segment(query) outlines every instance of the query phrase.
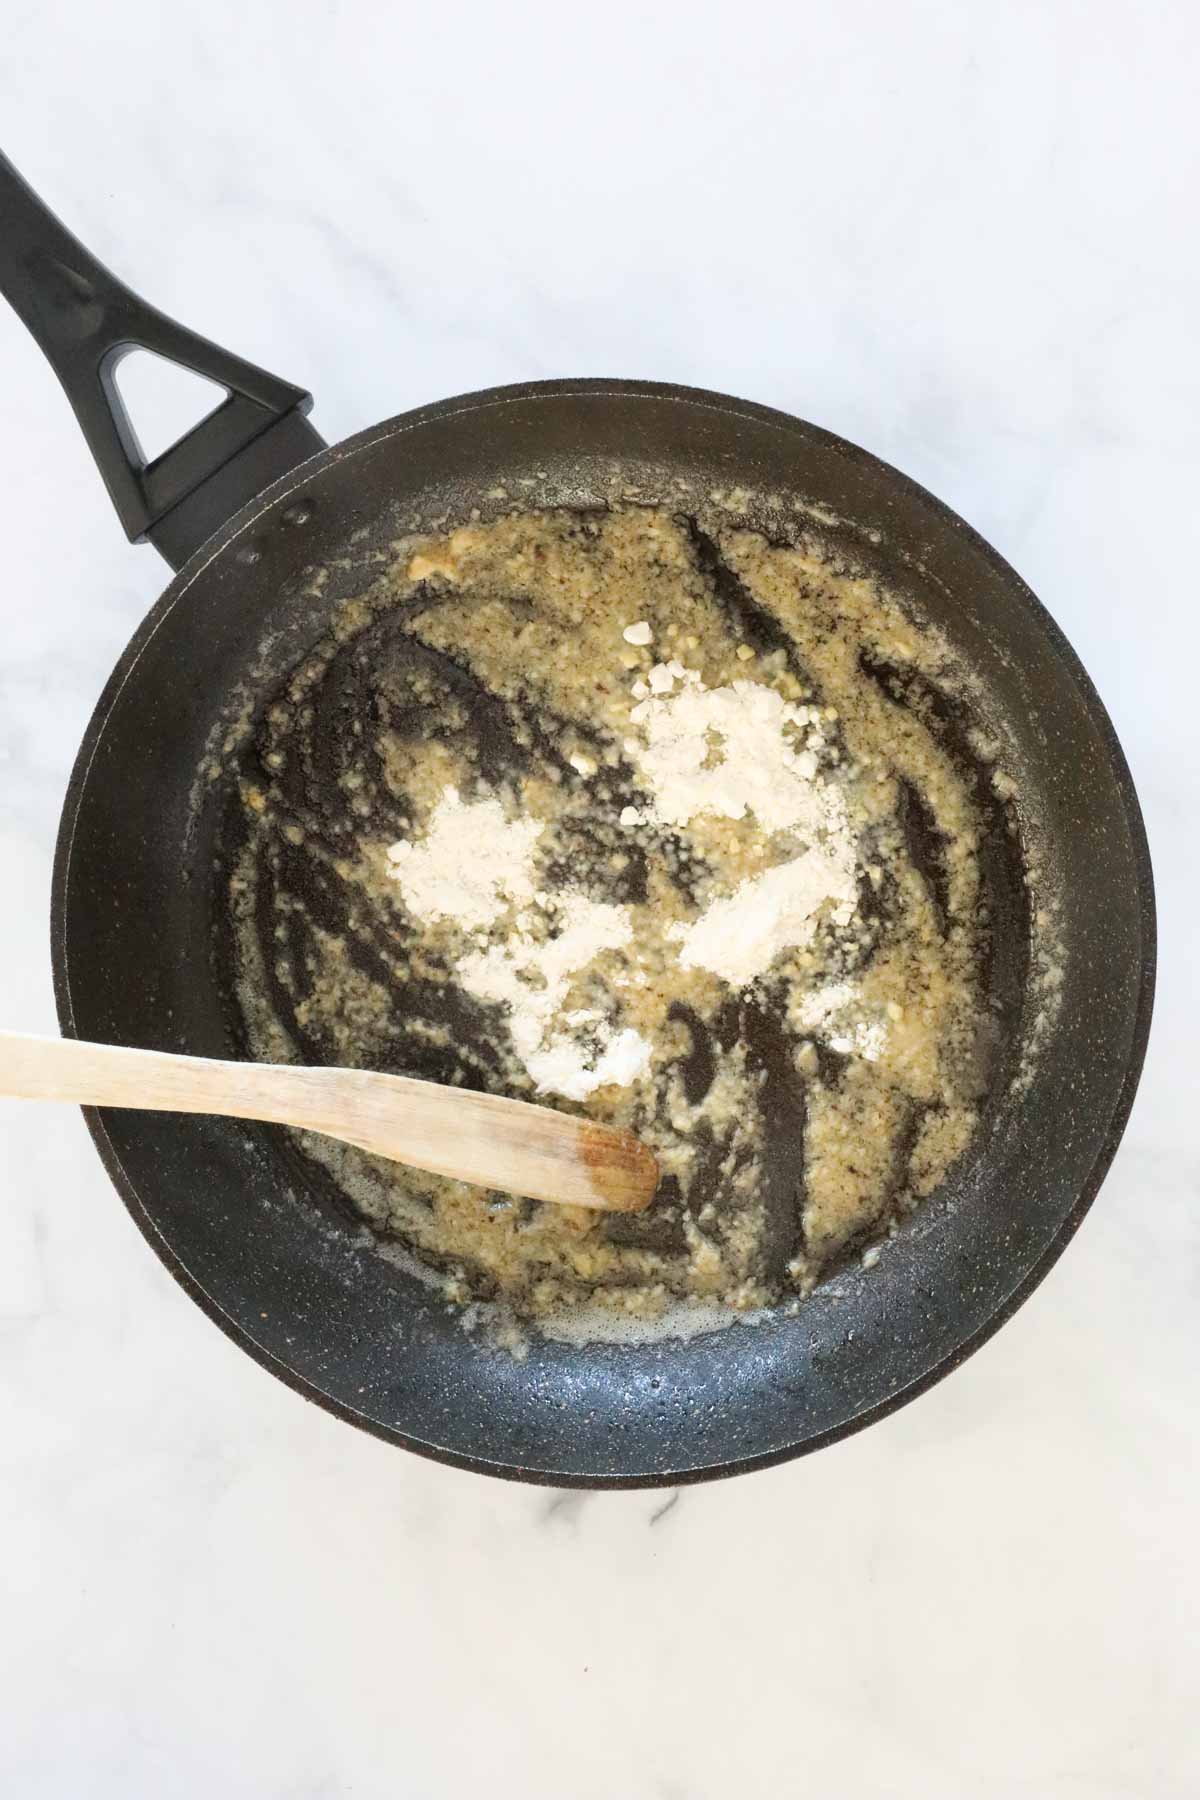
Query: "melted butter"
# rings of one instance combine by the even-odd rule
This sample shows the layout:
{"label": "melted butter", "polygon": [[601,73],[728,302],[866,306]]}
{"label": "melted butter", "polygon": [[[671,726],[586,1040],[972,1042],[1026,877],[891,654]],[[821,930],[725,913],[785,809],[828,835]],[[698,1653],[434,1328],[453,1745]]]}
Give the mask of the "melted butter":
{"label": "melted butter", "polygon": [[[952,689],[957,675],[945,647],[869,575],[842,567],[811,540],[789,549],[722,522],[702,557],[685,521],[639,507],[602,515],[521,514],[398,545],[394,566],[337,614],[327,638],[293,673],[244,756],[230,821],[238,1005],[254,1055],[391,1068],[534,1099],[534,1080],[504,1007],[459,972],[482,967],[520,925],[533,947],[553,942],[554,913],[502,892],[498,918],[412,917],[388,852],[397,842],[421,844],[449,790],[531,820],[532,887],[623,908],[630,931],[563,982],[561,1010],[651,1047],[641,1065],[589,1092],[580,1110],[634,1129],[658,1154],[665,1178],[651,1213],[630,1221],[492,1196],[310,1137],[305,1144],[371,1224],[398,1240],[459,1301],[498,1301],[516,1318],[548,1319],[595,1306],[622,1320],[660,1317],[681,1303],[743,1315],[808,1290],[831,1260],[934,1190],[972,1137],[984,1079],[976,1051],[985,1010],[979,845],[984,827],[971,777],[918,706],[901,705],[874,671],[886,663]],[[857,897],[820,908],[809,931],[766,941],[769,966],[744,983],[679,952],[708,910],[759,884],[807,848],[747,813],[662,822],[641,768],[638,708],[676,657],[712,691],[750,681],[817,722],[813,767],[834,786],[854,843]],[[744,602],[734,613],[711,575],[713,553]],[[914,852],[913,809],[919,807],[937,867]],[[836,990],[850,998],[825,1016],[818,996]]]}

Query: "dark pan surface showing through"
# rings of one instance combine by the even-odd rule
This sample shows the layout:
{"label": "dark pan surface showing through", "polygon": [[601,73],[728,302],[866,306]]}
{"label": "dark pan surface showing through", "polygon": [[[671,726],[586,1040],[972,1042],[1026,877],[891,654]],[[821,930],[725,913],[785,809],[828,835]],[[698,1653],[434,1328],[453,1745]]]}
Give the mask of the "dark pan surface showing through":
{"label": "dark pan surface showing through", "polygon": [[[193,784],[215,723],[263,673],[254,667],[267,640],[267,675],[281,673],[315,641],[332,600],[365,587],[373,563],[413,514],[461,522],[500,484],[531,506],[589,503],[611,487],[614,464],[651,499],[669,482],[794,494],[829,514],[828,533],[913,596],[978,676],[984,710],[1008,721],[1024,834],[1064,897],[1061,1004],[1046,1026],[1031,1088],[997,1095],[972,1153],[867,1274],[855,1267],[826,1282],[797,1313],[679,1343],[580,1347],[534,1339],[523,1363],[474,1343],[438,1296],[383,1258],[306,1175],[306,1165],[272,1127],[114,1111],[89,1116],[100,1151],[134,1217],[171,1270],[224,1329],[276,1374],[343,1417],[413,1449],[482,1471],[574,1485],[668,1484],[768,1464],[865,1424],[953,1367],[1012,1311],[1057,1256],[1095,1194],[1127,1118],[1148,1032],[1154,965],[1153,893],[1141,818],[1121,752],[1093,688],[1060,632],[1009,567],[954,515],[894,470],[839,440],[777,412],[699,392],[633,383],[572,381],[468,396],[405,415],[320,455],[244,510],[185,566],[126,651],[98,705],[72,777],[55,866],[52,949],[63,1030],[88,1038],[218,1056],[235,1054],[228,1006],[210,969],[212,842],[193,820]],[[305,569],[334,565],[319,602],[298,596]],[[1026,1029],[1040,1004],[1029,991]]]}

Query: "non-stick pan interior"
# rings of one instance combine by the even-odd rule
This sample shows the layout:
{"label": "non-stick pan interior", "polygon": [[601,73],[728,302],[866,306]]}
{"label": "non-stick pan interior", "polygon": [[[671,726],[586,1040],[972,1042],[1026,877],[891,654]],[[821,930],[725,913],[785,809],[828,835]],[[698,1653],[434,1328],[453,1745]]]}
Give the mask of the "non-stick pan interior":
{"label": "non-stick pan interior", "polygon": [[[1154,955],[1149,875],[1137,806],[1109,724],[1072,652],[1012,571],[940,504],[871,457],[787,417],[714,396],[632,385],[585,382],[468,397],[395,420],[322,456],[239,517],[179,575],[116,669],[81,751],[64,815],[56,879],[54,949],[63,1027],[81,1036],[214,1055],[236,1054],[236,1029],[212,960],[215,823],[197,797],[197,776],[219,722],[250,706],[314,643],[335,600],[363,589],[410,518],[465,520],[502,486],[534,506],[595,504],[619,492],[644,500],[740,488],[752,524],[758,495],[806,501],[806,519],[910,595],[961,651],[978,681],[981,716],[1003,732],[1020,791],[1021,845],[1062,907],[1055,1005],[1048,1008],[1028,963],[1028,922],[1015,886],[1006,902],[1001,961],[1016,994],[1009,1056],[974,1151],[871,1271],[846,1267],[795,1313],[684,1342],[580,1347],[535,1339],[523,1363],[470,1339],[438,1296],[377,1252],[277,1131],[213,1120],[108,1112],[92,1121],[103,1154],[134,1215],[160,1253],[226,1329],[277,1373],[346,1416],[416,1448],[493,1472],[599,1485],[671,1481],[753,1465],[820,1443],[902,1398],[959,1360],[1049,1265],[1092,1196],[1124,1123],[1144,1045]],[[1009,1079],[1037,1033],[1032,1085],[1016,1092]],[[319,597],[310,592],[315,568],[329,570]]]}

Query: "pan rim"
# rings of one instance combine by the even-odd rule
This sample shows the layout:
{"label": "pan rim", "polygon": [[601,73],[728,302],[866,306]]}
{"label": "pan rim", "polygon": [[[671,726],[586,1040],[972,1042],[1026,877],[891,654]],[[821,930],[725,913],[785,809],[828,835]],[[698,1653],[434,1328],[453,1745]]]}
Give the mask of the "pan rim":
{"label": "pan rim", "polygon": [[185,1267],[157,1226],[107,1133],[102,1110],[85,1108],[84,1115],[104,1167],[142,1234],[176,1280],[222,1331],[261,1366],[305,1398],[364,1431],[435,1461],[469,1471],[559,1488],[606,1490],[669,1488],[766,1469],[827,1446],[878,1421],[941,1381],[1000,1329],[1048,1274],[1078,1229],[1106,1176],[1126,1127],[1144,1063],[1152,1016],[1157,958],[1155,894],[1149,844],[1133,779],[1111,719],[1092,680],[1060,627],[1020,575],[972,526],[916,481],[863,447],[777,408],[708,390],[648,381],[592,377],[508,385],[450,397],[402,413],[338,442],[291,470],[236,512],[177,573],[134,633],[101,691],[77,753],[65,794],[54,855],[50,925],[55,1000],[63,1034],[76,1036],[67,939],[67,917],[74,838],[91,768],[121,693],[153,638],[204,570],[265,513],[319,472],[427,423],[542,398],[591,396],[676,401],[694,408],[752,420],[878,470],[887,481],[968,540],[1036,620],[1071,679],[1105,749],[1129,836],[1141,946],[1135,1009],[1123,1076],[1103,1137],[1075,1200],[1041,1254],[976,1329],[940,1357],[924,1373],[824,1431],[764,1452],[681,1469],[613,1474],[565,1472],[495,1461],[410,1436],[359,1413],[289,1367],[233,1320]]}

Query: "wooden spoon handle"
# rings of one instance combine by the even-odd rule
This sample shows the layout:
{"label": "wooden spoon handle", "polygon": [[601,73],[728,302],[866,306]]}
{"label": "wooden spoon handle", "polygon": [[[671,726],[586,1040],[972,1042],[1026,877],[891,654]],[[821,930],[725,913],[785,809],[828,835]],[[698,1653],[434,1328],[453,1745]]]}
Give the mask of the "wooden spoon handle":
{"label": "wooden spoon handle", "polygon": [[86,1105],[218,1114],[285,1122],[293,1119],[296,1100],[288,1078],[308,1074],[307,1070],[268,1065],[248,1065],[112,1045],[0,1032],[0,1094],[8,1098],[73,1102]]}
{"label": "wooden spoon handle", "polygon": [[186,1113],[205,1113],[284,1124],[314,1131],[427,1171],[541,1200],[623,1211],[640,1210],[651,1200],[658,1177],[654,1157],[632,1134],[544,1107],[407,1078],[359,1070],[226,1062],[154,1051],[0,1032],[0,1097]]}

